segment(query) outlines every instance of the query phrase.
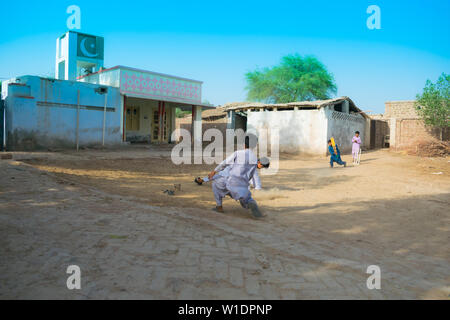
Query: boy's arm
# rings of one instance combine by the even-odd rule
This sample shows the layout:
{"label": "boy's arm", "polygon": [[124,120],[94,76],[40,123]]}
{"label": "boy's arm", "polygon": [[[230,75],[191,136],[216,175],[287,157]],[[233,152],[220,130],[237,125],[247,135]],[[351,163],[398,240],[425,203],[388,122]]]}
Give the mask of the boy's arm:
{"label": "boy's arm", "polygon": [[212,178],[216,173],[221,171],[234,162],[236,156],[236,152],[234,152],[234,153],[221,162],[212,172],[208,174],[209,179],[213,179]]}
{"label": "boy's arm", "polygon": [[332,146],[329,146],[329,151],[330,155],[335,155],[335,154],[334,150]]}
{"label": "boy's arm", "polygon": [[259,169],[256,169],[252,178],[252,180],[255,190],[259,190],[262,189],[261,181],[257,170]]}
{"label": "boy's arm", "polygon": [[220,163],[214,170],[214,171],[218,172],[223,170],[226,167],[234,162],[236,156],[236,152],[235,152],[232,154]]}

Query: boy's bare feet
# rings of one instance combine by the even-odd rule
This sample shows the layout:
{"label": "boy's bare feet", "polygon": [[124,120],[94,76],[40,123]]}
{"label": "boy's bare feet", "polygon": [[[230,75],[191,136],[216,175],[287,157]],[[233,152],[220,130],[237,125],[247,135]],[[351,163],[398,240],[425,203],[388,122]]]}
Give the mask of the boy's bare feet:
{"label": "boy's bare feet", "polygon": [[221,206],[216,206],[213,210],[217,212],[224,213],[223,207]]}

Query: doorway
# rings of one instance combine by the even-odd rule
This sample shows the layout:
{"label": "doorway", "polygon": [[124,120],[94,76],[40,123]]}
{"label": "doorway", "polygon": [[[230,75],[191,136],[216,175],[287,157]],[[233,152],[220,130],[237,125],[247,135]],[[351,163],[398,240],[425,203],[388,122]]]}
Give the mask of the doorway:
{"label": "doorway", "polygon": [[165,102],[160,101],[158,104],[158,109],[154,109],[152,113],[151,138],[152,143],[169,143],[169,123],[168,119],[171,115],[167,113]]}
{"label": "doorway", "polygon": [[126,109],[126,130],[129,131],[139,131],[140,129],[140,108],[135,106],[127,106]]}

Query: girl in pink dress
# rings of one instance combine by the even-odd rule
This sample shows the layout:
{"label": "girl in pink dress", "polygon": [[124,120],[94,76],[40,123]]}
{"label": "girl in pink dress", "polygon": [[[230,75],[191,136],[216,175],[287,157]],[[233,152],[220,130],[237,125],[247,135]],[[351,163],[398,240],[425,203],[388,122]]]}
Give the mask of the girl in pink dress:
{"label": "girl in pink dress", "polygon": [[352,139],[352,153],[353,163],[358,163],[359,165],[359,156],[361,141],[360,134],[358,130],[357,132],[356,130],[355,135]]}

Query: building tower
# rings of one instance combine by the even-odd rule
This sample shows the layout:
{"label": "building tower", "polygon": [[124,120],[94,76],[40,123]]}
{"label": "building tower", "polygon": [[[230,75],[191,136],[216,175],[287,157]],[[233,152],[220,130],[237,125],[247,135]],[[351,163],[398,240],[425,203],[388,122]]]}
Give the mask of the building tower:
{"label": "building tower", "polygon": [[104,56],[104,38],[72,31],[69,31],[57,39],[56,48],[55,78],[62,80],[77,80],[77,77],[98,71],[103,68]]}

